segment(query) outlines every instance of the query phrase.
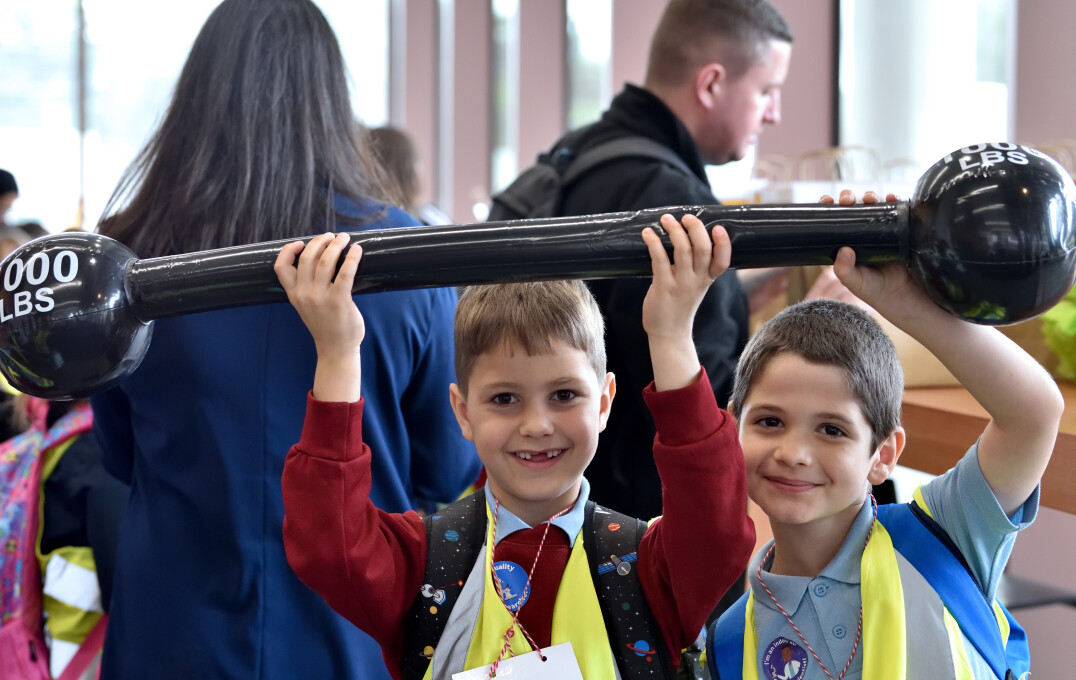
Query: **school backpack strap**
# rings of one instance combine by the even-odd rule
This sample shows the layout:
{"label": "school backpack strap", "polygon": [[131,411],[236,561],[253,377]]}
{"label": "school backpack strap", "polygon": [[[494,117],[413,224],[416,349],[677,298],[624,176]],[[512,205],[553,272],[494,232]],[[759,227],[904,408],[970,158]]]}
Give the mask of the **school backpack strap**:
{"label": "school backpack strap", "polygon": [[719,680],[723,675],[727,678],[742,678],[743,658],[743,648],[746,620],[746,606],[752,592],[747,591],[726,610],[713,625],[707,640],[706,655],[706,664],[712,680]]}
{"label": "school backpack strap", "polygon": [[579,153],[573,152],[570,142],[539,155],[537,162],[524,171],[510,186],[493,197],[489,220],[494,221],[558,216],[564,189],[592,170],[611,161],[628,157],[643,157],[658,160],[693,177],[693,171],[673,149],[650,138],[639,136],[622,136],[598,144]]}
{"label": "school backpack strap", "polygon": [[629,680],[645,678],[673,678],[675,673],[662,633],[647,604],[637,574],[636,563],[638,546],[647,527],[647,522],[607,509],[588,500],[586,505],[582,535],[595,589],[605,622],[612,652],[622,678]]}
{"label": "school backpack strap", "polygon": [[108,618],[107,615],[102,615],[90,631],[57,680],[78,680],[83,674],[103,648]]}
{"label": "school backpack strap", "polygon": [[90,430],[93,426],[92,409],[87,401],[70,409],[49,428],[42,443],[42,449],[48,449],[61,443],[72,437],[82,434]]}
{"label": "school backpack strap", "polygon": [[659,160],[689,175],[695,175],[680,156],[670,147],[650,138],[641,136],[623,136],[601,143],[577,155],[564,171],[562,181],[562,186],[568,186],[595,168],[614,160],[629,157],[643,157]]}
{"label": "school backpack strap", "polygon": [[939,595],[943,603],[968,638],[999,679],[1021,676],[1029,670],[1030,658],[1025,633],[1004,607],[997,603],[1009,621],[1010,633],[1008,644],[1003,643],[992,603],[987,601],[979,585],[972,576],[963,557],[944,529],[914,502],[906,504],[886,504],[878,507],[878,519],[890,534],[894,547],[926,580]]}
{"label": "school backpack strap", "polygon": [[441,637],[457,598],[483,547],[486,537],[487,516],[484,489],[480,488],[470,495],[425,518],[427,545],[427,557],[423,583],[405,620],[405,630],[402,664],[402,677],[406,680],[422,680],[431,661],[434,649]]}

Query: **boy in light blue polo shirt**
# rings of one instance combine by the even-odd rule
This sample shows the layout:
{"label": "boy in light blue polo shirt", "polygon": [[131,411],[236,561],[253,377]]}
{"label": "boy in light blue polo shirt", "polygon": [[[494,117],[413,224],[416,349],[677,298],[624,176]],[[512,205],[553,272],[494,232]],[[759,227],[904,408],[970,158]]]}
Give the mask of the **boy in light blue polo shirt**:
{"label": "boy in light blue polo shirt", "polygon": [[966,323],[935,306],[911,280],[906,266],[856,267],[854,251],[846,247],[839,252],[833,271],[850,291],[935,354],[990,414],[991,421],[957,466],[917,490],[914,504],[877,507],[867,491],[890,475],[906,442],[899,418],[904,379],[894,347],[874,319],[858,307],[830,300],[813,300],[786,309],[757,332],[741,356],[729,410],[736,416],[746,463],[749,495],[768,515],[775,539],[761,549],[748,568],[751,590],[711,628],[707,660],[712,677],[778,680],[948,678],[960,679],[1021,677],[1026,668],[1014,660],[1023,634],[992,600],[1018,531],[1032,523],[1039,504],[1038,484],[1051,455],[1064,403],[1055,382],[1038,363],[996,329]]}

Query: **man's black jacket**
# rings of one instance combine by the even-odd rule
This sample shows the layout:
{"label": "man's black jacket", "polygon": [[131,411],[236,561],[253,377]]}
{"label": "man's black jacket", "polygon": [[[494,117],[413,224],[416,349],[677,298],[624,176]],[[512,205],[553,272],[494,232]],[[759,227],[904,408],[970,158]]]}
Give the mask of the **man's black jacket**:
{"label": "man's black jacket", "polygon": [[[588,281],[606,318],[606,337],[609,369],[617,376],[617,395],[606,431],[600,437],[596,456],[586,475],[591,484],[591,500],[634,517],[651,518],[662,514],[662,492],[651,450],[656,429],[640,393],[653,378],[647,339],[641,323],[641,306],[651,281],[647,277]],[[672,148],[694,172],[694,177],[657,159],[637,156],[614,160],[597,167],[564,189],[559,215],[580,215],[679,205],[710,204],[718,203],[708,183],[699,150],[680,120],[656,97],[642,88],[627,85],[597,123],[567,134],[556,146],[567,146],[575,154],[619,136],[645,136]],[[734,273],[727,273],[717,280],[700,305],[694,324],[694,339],[701,362],[706,369],[719,404],[724,407],[728,403],[736,361],[748,338],[748,304]]]}

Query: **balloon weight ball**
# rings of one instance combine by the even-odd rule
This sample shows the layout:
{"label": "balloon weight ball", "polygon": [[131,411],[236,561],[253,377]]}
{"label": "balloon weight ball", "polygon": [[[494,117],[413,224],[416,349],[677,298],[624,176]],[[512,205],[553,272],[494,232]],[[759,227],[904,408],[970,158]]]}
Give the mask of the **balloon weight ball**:
{"label": "balloon weight ball", "polygon": [[14,388],[41,398],[79,398],[111,387],[141,363],[152,333],[152,325],[139,320],[130,309],[124,274],[128,262],[135,258],[134,253],[116,241],[94,234],[74,233],[47,236],[31,241],[9,255],[0,265],[0,366]]}
{"label": "balloon weight ball", "polygon": [[1002,326],[1032,317],[1049,309],[1068,293],[1076,277],[1076,188],[1070,175],[1054,160],[1036,149],[1009,143],[990,143],[965,147],[939,160],[918,181],[911,204],[912,214],[909,242],[911,271],[933,300],[942,307],[972,322]]}

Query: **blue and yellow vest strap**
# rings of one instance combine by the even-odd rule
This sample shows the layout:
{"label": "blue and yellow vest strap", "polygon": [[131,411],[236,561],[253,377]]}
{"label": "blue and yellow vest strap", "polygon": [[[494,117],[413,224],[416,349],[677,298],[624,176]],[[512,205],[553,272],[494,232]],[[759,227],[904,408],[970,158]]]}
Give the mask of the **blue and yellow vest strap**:
{"label": "blue and yellow vest strap", "polygon": [[[991,667],[998,678],[1021,677],[1029,671],[1030,663],[1026,634],[1000,602],[988,603],[985,597],[968,596],[982,591],[971,575],[966,562],[943,529],[930,516],[921,494],[917,493],[918,503],[881,505],[878,509],[878,522],[885,527],[893,546],[924,578],[936,592],[962,632]],[[751,596],[749,591],[743,595],[717,623],[708,642],[707,655],[708,663],[713,665],[712,677],[728,679],[745,677],[745,630],[754,630],[749,604]],[[868,646],[865,638],[863,651],[866,655]],[[865,611],[864,629],[867,624]]]}
{"label": "blue and yellow vest strap", "polygon": [[[895,548],[926,580],[937,593],[968,639],[999,678],[1004,679],[1010,669],[1018,678],[1030,669],[1030,655],[1024,631],[1001,604],[988,602],[985,597],[968,596],[972,593],[982,594],[981,587],[972,576],[965,561],[949,537],[927,512],[919,494],[919,503],[880,505],[878,519],[890,529]],[[1000,625],[1008,628],[1007,640],[1002,638]],[[998,609],[1004,621],[999,620]]]}
{"label": "blue and yellow vest strap", "polygon": [[731,605],[716,623],[707,639],[706,656],[706,665],[711,671],[711,678],[717,679],[724,678],[728,680],[742,677],[742,670],[744,659],[744,641],[747,603],[752,596],[751,591],[747,591]]}

